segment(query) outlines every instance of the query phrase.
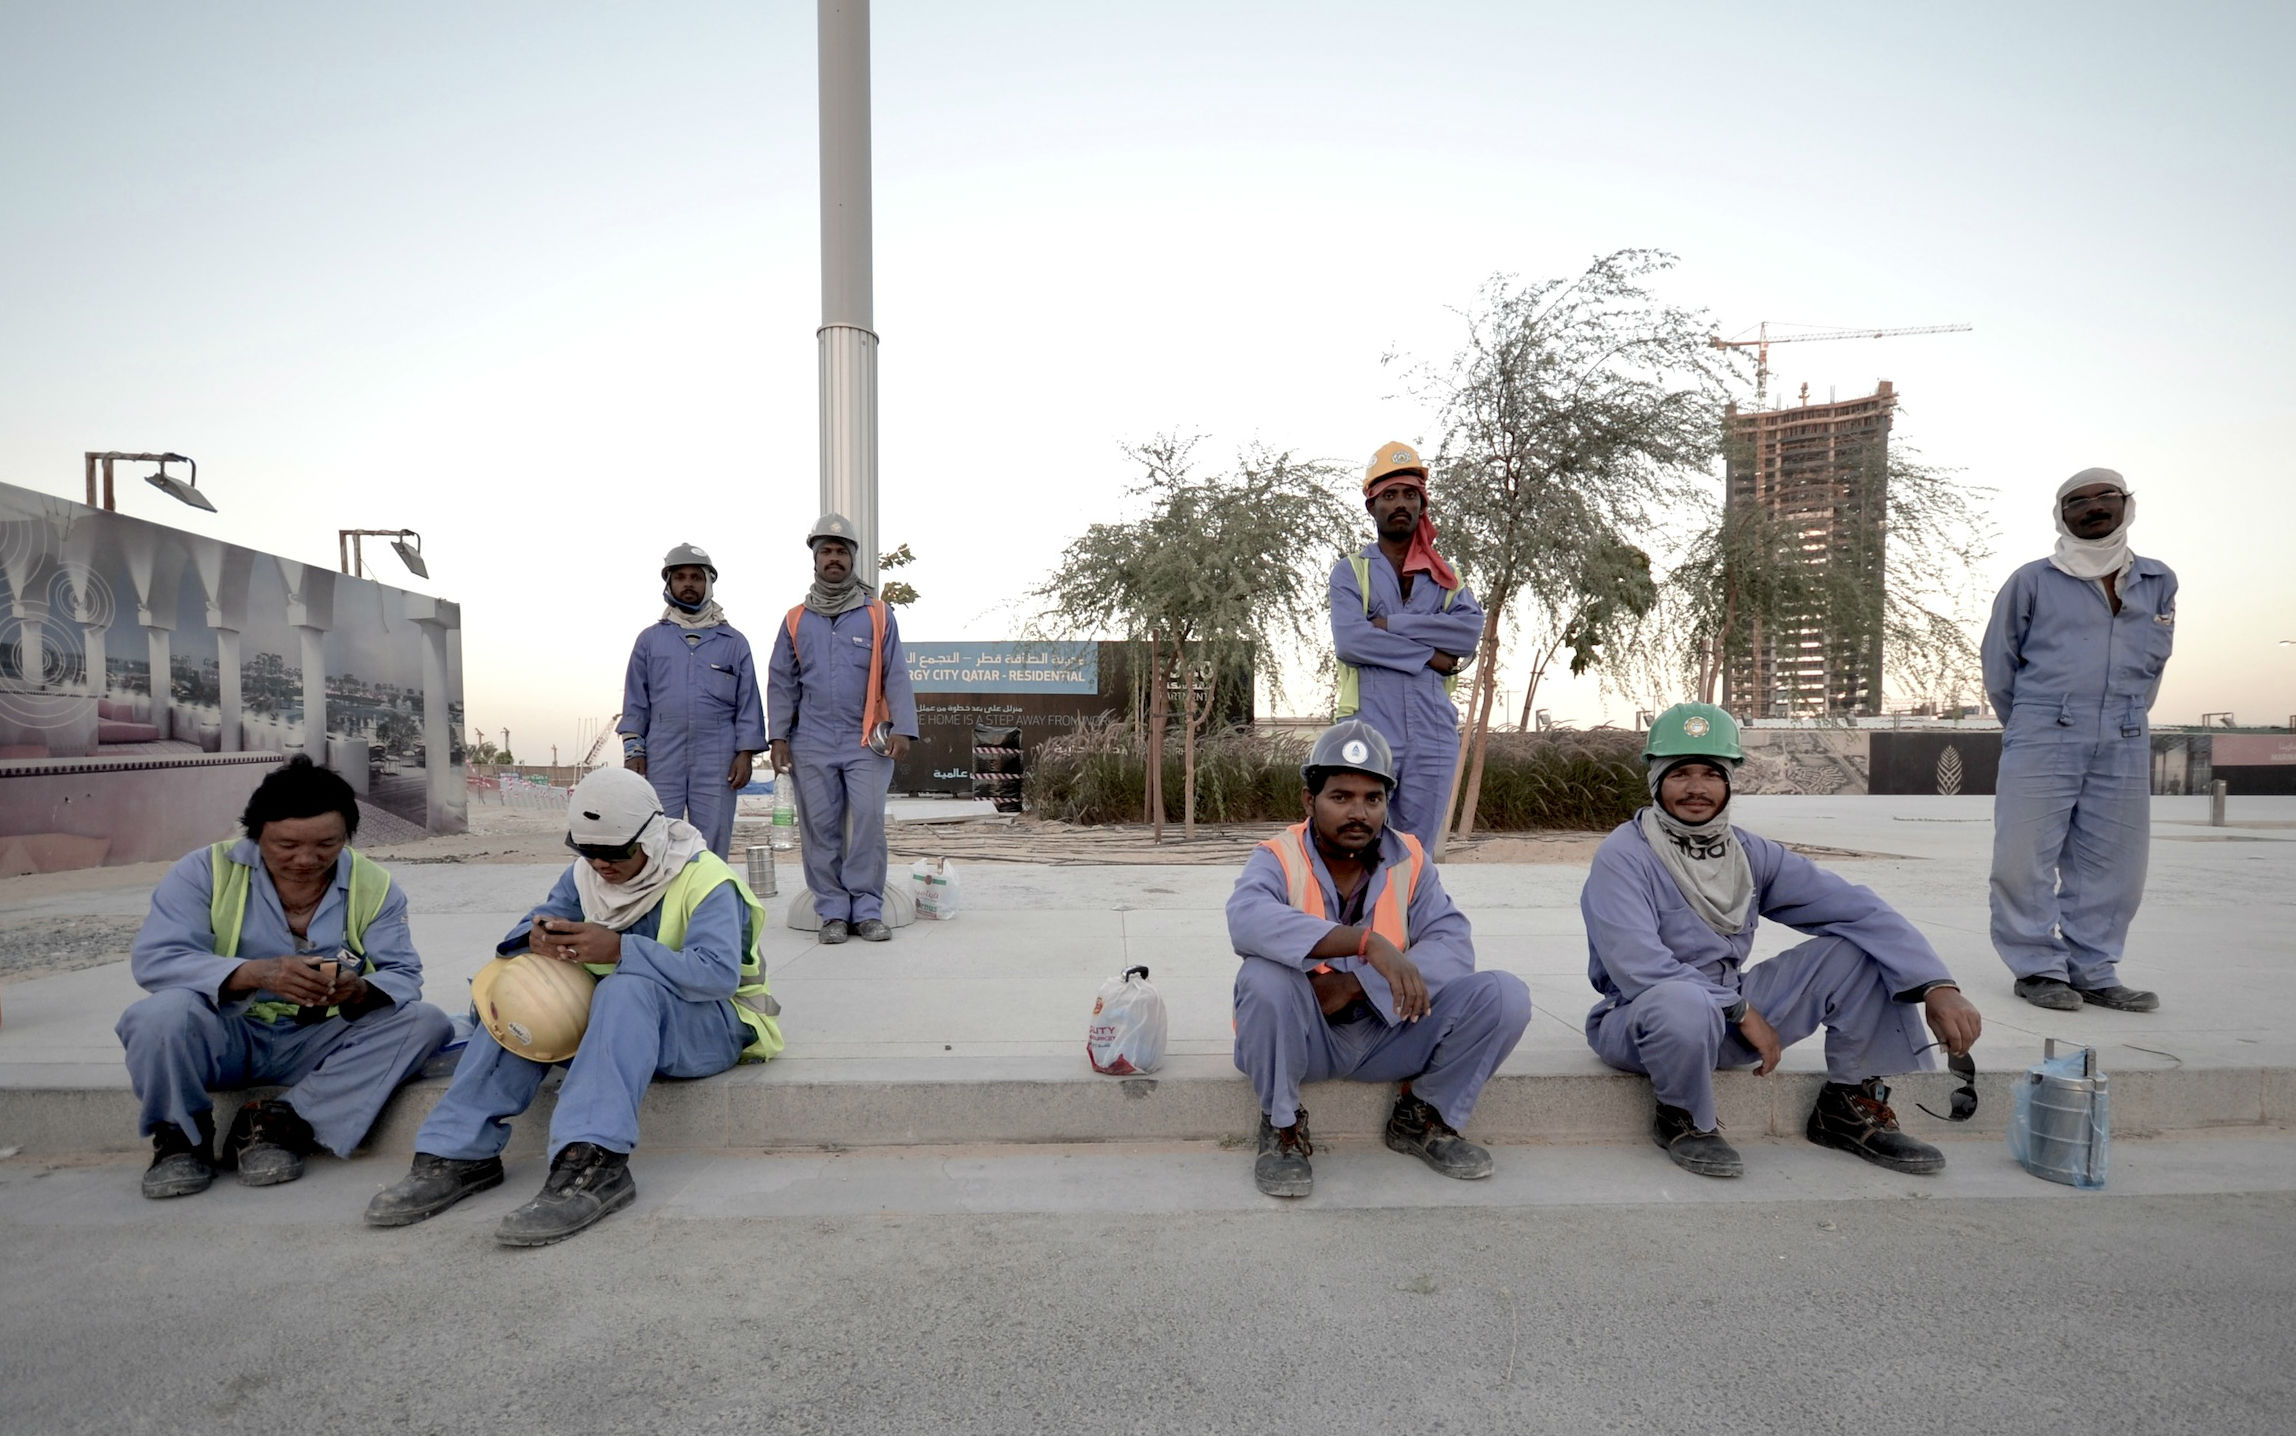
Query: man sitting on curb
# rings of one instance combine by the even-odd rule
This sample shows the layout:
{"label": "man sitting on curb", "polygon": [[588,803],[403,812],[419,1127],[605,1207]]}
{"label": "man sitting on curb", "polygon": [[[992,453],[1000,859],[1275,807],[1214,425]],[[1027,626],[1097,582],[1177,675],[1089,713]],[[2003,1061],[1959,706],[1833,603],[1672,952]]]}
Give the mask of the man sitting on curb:
{"label": "man sitting on curb", "polygon": [[[1602,996],[1585,1023],[1589,1043],[1606,1064],[1651,1076],[1657,1103],[1653,1139],[1685,1170],[1715,1178],[1740,1176],[1743,1162],[1717,1128],[1714,1069],[1755,1064],[1758,1076],[1776,1069],[1783,1049],[1825,1025],[1828,1075],[1805,1129],[1810,1140],[1904,1173],[1935,1173],[1945,1166],[1942,1152],[1899,1131],[1882,1076],[1934,1066],[1925,1049],[1941,1043],[1950,1054],[1964,1054],[1980,1035],[1981,1021],[1925,938],[1869,889],[1848,883],[1782,846],[1729,825],[1730,777],[1744,759],[1735,722],[1721,708],[1695,703],[1670,707],[1652,726],[1644,753],[1652,803],[1612,833],[1597,852],[1580,901],[1590,946],[1589,979]],[[1817,936],[1757,966],[1743,968],[1761,916]],[[1923,1014],[1939,1042],[1924,1039]]]}
{"label": "man sitting on curb", "polygon": [[[580,1043],[559,1093],[550,1133],[551,1172],[540,1194],[504,1218],[495,1237],[508,1246],[541,1246],[570,1236],[635,1200],[627,1156],[637,1145],[639,1104],[653,1077],[699,1078],[723,1072],[741,1060],[769,1060],[783,1045],[758,951],[766,916],[760,903],[690,823],[667,818],[652,784],[627,768],[605,768],[584,777],[570,796],[568,845],[581,856],[497,950],[502,957],[524,950],[600,973]],[[500,1152],[511,1134],[507,1121],[530,1106],[550,1065],[510,1053],[482,1026],[474,1031],[448,1091],[422,1126],[409,1175],[371,1200],[364,1220],[377,1226],[410,1225],[503,1181]]]}
{"label": "man sitting on curb", "polygon": [[1303,771],[1306,820],[1260,846],[1241,873],[1226,908],[1231,942],[1242,960],[1235,987],[1235,1062],[1253,1081],[1262,1112],[1254,1179],[1271,1196],[1307,1196],[1312,1189],[1311,1143],[1300,1085],[1337,1078],[1403,1084],[1384,1133],[1386,1144],[1449,1177],[1477,1180],[1493,1170],[1489,1152],[1459,1136],[1486,1082],[1515,1046],[1530,1019],[1531,1003],[1526,984],[1509,972],[1476,972],[1469,922],[1451,902],[1415,837],[1386,827],[1395,776],[1390,748],[1376,728],[1348,719],[1319,734]]}
{"label": "man sitting on curb", "polygon": [[130,974],[151,994],[128,1007],[116,1027],[156,1153],[141,1182],[145,1197],[170,1198],[205,1191],[217,1169],[209,1088],[284,1083],[288,1089],[274,1100],[248,1102],[237,1114],[220,1158],[248,1186],[278,1185],[302,1176],[307,1155],[322,1147],[345,1158],[362,1142],[388,1098],[448,1040],[452,1025],[438,1009],[419,1001],[422,965],[409,934],[406,897],[384,870],[350,848],[360,818],[355,792],[342,777],[299,754],[264,777],[242,812],[243,838],[202,848],[179,860],[158,886],[132,952]]}

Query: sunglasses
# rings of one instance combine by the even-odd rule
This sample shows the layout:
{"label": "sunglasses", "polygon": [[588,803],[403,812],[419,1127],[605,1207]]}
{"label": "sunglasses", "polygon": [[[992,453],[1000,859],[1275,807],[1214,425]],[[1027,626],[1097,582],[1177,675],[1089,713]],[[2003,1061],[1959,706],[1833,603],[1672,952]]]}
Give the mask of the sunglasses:
{"label": "sunglasses", "polygon": [[577,843],[569,832],[565,839],[565,845],[585,859],[614,862],[624,861],[637,855],[642,851],[637,837],[619,845]]}
{"label": "sunglasses", "polygon": [[1972,1053],[1947,1054],[1947,1069],[1961,1082],[1951,1094],[1948,1113],[1940,1113],[1920,1103],[1916,1104],[1921,1110],[1935,1118],[1955,1122],[1966,1122],[1975,1115],[1978,1105],[1978,1095],[1975,1083],[1976,1070]]}
{"label": "sunglasses", "polygon": [[2125,502],[2131,495],[2125,491],[2109,490],[2104,493],[2084,496],[2077,495],[2069,496],[2061,501],[2061,508],[2068,509],[2076,508],[2091,503],[2100,503],[2110,506],[2117,506]]}

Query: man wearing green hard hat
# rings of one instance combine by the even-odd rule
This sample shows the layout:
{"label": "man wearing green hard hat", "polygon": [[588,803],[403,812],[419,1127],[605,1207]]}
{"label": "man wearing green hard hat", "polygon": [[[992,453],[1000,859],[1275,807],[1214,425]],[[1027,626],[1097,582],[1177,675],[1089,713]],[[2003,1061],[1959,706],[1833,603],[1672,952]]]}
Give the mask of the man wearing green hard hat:
{"label": "man wearing green hard hat", "polygon": [[[1964,1055],[1980,1034],[1981,1020],[1925,937],[1874,893],[1729,822],[1732,777],[1744,759],[1737,723],[1718,706],[1685,702],[1669,709],[1653,722],[1644,753],[1652,802],[1610,835],[1598,850],[1580,900],[1590,947],[1589,978],[1602,997],[1585,1022],[1589,1045],[1609,1066],[1650,1075],[1657,1100],[1653,1139],[1677,1164],[1698,1175],[1738,1176],[1743,1162],[1717,1128],[1713,1076],[1716,1068],[1754,1066],[1759,1076],[1776,1069],[1783,1049],[1825,1026],[1827,1075],[1805,1129],[1809,1139],[1903,1173],[1935,1173],[1945,1165],[1942,1152],[1900,1131],[1883,1077],[1933,1066],[1930,1047]],[[1745,963],[1763,916],[1813,936],[1809,940],[1750,968]]]}

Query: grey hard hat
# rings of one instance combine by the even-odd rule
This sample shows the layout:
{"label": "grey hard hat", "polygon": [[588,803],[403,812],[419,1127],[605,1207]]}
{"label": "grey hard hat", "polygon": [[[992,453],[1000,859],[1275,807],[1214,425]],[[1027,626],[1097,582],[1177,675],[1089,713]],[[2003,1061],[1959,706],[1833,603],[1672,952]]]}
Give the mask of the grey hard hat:
{"label": "grey hard hat", "polygon": [[858,549],[858,532],[856,526],[844,516],[836,513],[825,513],[817,519],[807,537],[807,545],[810,549],[821,539],[834,538],[845,542],[849,548]]}
{"label": "grey hard hat", "polygon": [[669,551],[663,561],[661,575],[665,580],[672,569],[683,566],[701,566],[714,582],[718,577],[718,572],[706,551],[691,543],[681,543]]}
{"label": "grey hard hat", "polygon": [[1377,776],[1392,788],[1395,782],[1394,762],[1390,745],[1379,731],[1361,719],[1349,718],[1332,725],[1317,736],[1302,772],[1304,777],[1313,769],[1350,770]]}

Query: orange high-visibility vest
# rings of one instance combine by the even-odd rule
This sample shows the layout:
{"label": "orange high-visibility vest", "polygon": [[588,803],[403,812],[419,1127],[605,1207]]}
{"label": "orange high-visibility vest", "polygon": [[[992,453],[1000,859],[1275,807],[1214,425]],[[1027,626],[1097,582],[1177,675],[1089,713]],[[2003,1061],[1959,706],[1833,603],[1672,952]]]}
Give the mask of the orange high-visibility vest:
{"label": "orange high-visibility vest", "polygon": [[[1402,951],[1409,947],[1407,911],[1426,863],[1423,850],[1417,839],[1408,833],[1398,833],[1406,848],[1406,858],[1399,871],[1391,872],[1386,887],[1372,908],[1371,929]],[[1313,918],[1327,918],[1322,888],[1316,880],[1308,848],[1308,825],[1304,820],[1259,845],[1273,852],[1284,869],[1289,904]]]}
{"label": "orange high-visibility vest", "polygon": [[[890,709],[884,686],[883,653],[889,611],[883,601],[871,600],[866,604],[872,624],[871,662],[860,741],[867,748],[871,734],[878,723],[890,720]],[[800,618],[808,610],[801,604],[789,610],[785,620],[785,628],[790,642],[792,667],[799,665],[797,640]]]}

